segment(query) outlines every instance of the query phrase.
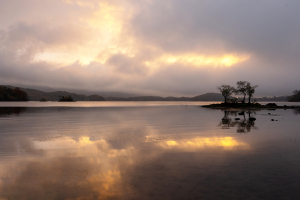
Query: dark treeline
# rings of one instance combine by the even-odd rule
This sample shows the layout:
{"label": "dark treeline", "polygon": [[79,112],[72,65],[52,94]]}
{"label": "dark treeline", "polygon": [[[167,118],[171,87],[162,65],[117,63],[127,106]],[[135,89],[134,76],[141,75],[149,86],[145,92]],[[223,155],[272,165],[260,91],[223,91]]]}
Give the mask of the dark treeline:
{"label": "dark treeline", "polygon": [[81,94],[72,93],[64,91],[47,92],[43,92],[38,90],[30,89],[25,89],[27,92],[30,98],[30,100],[35,101],[39,101],[43,99],[43,101],[61,101],[60,98],[63,97],[67,97],[71,96],[73,99],[73,101],[105,101],[105,99],[101,96],[95,94],[89,96]]}
{"label": "dark treeline", "polygon": [[27,93],[19,88],[18,87],[14,88],[7,87],[3,86],[0,86],[0,101],[28,101],[29,99]]}
{"label": "dark treeline", "polygon": [[293,102],[300,102],[300,90],[295,90],[294,92],[293,90],[293,95],[288,97],[288,101]]}
{"label": "dark treeline", "polygon": [[70,96],[64,96],[60,97],[59,101],[66,101],[70,102],[74,101],[72,97],[73,96],[68,95]]}
{"label": "dark treeline", "polygon": [[175,97],[171,96],[169,97],[151,96],[141,96],[124,98],[122,97],[109,97],[105,99],[108,101],[220,101],[223,99],[222,95],[215,93],[207,93],[205,94],[200,95],[193,97]]}
{"label": "dark treeline", "polygon": [[270,102],[277,101],[282,101],[284,102],[288,100],[288,98],[287,100],[288,96],[276,96],[272,97],[264,97],[258,98],[254,98],[252,99],[259,102],[262,101],[266,101]]}
{"label": "dark treeline", "polygon": [[[26,92],[28,100],[33,101],[59,101],[59,100],[62,96],[67,97],[71,96],[72,97],[74,101],[105,101],[105,99],[101,96],[95,94],[90,96],[81,94],[72,93],[64,91],[46,92],[40,91],[35,89],[25,88],[17,88],[19,89]],[[17,87],[6,85],[8,86],[0,86],[1,87],[13,89],[16,89]],[[14,101],[9,99],[7,100],[3,100],[6,101]]]}
{"label": "dark treeline", "polygon": [[105,99],[108,101],[189,101],[190,98],[186,97],[168,97],[152,96],[140,96],[136,97],[130,97],[126,98],[120,97],[109,97]]}

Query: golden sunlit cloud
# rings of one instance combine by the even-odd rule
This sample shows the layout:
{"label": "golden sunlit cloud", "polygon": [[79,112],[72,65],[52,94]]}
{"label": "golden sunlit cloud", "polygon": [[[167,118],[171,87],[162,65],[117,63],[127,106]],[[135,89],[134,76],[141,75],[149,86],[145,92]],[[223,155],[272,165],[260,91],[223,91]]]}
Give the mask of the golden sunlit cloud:
{"label": "golden sunlit cloud", "polygon": [[[71,4],[75,4],[84,7],[93,7],[92,12],[81,16],[77,19],[84,27],[80,28],[83,30],[82,34],[89,33],[83,36],[83,41],[80,42],[80,46],[61,45],[47,48],[43,51],[36,54],[33,60],[35,62],[43,61],[61,64],[71,64],[77,61],[83,65],[87,65],[92,62],[97,62],[104,65],[110,57],[117,54],[121,54],[125,56],[133,58],[139,51],[147,45],[146,41],[142,41],[146,44],[141,45],[130,31],[126,31],[130,20],[133,16],[135,12],[133,8],[129,7],[125,7],[108,1],[99,2],[96,7],[94,3],[88,3],[84,1],[76,0],[65,0],[66,3]],[[161,52],[159,57],[149,60],[145,57],[141,62],[145,64],[151,70],[155,70],[167,65],[176,63],[196,67],[229,67],[247,60],[251,57],[248,55],[241,55],[236,53],[232,54],[216,55],[209,55],[193,53],[184,53],[179,55],[175,55],[168,53]]]}
{"label": "golden sunlit cloud", "polygon": [[[122,35],[122,31],[125,24],[132,16],[132,12],[129,10],[119,5],[112,5],[108,2],[103,2],[97,3],[97,9],[88,15],[84,15],[76,19],[85,27],[78,27],[79,31],[82,35],[81,41],[74,41],[74,43],[79,42],[80,45],[73,45],[63,44],[46,48],[41,52],[36,53],[32,61],[37,62],[43,61],[68,65],[77,61],[83,65],[87,65],[94,61],[103,64],[107,61],[108,58],[115,54],[122,54],[132,58],[136,51],[133,44],[133,38],[130,36],[126,36]],[[91,7],[95,4],[88,3],[84,1],[78,1],[66,0],[65,2],[79,5],[80,6],[89,6]],[[127,37],[125,41],[123,37]]]}
{"label": "golden sunlit cloud", "polygon": [[177,63],[190,65],[198,67],[206,66],[223,67],[230,67],[236,64],[244,61],[249,59],[251,57],[248,55],[239,55],[228,54],[220,56],[209,56],[193,54],[185,54],[176,56],[167,54],[160,57],[152,61],[146,61],[145,64],[149,66],[158,66],[162,65],[169,64]]}
{"label": "golden sunlit cloud", "polygon": [[76,4],[83,7],[86,6],[93,6],[94,4],[92,2],[79,0],[62,0],[66,3],[71,4]]}
{"label": "golden sunlit cloud", "polygon": [[96,59],[93,59],[97,56],[96,53],[91,52],[89,53],[84,53],[82,48],[82,51],[74,52],[62,52],[55,50],[54,51],[48,50],[44,52],[36,54],[36,55],[33,60],[33,62],[38,62],[45,61],[51,63],[55,63],[64,65],[68,65],[73,63],[77,61],[82,64],[85,65],[87,65],[94,60]]}

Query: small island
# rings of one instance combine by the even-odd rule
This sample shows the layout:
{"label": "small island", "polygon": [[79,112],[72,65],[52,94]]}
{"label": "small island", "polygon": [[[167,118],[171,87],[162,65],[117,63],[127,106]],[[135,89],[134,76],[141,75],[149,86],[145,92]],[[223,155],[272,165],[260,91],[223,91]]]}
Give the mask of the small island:
{"label": "small island", "polygon": [[74,102],[73,98],[71,97],[73,96],[68,95],[70,96],[62,96],[59,98],[59,102]]}
{"label": "small island", "polygon": [[262,105],[258,103],[242,104],[244,103],[222,103],[218,104],[213,104],[201,106],[206,108],[221,109],[243,109],[248,110],[273,109],[291,109],[300,108],[300,106],[285,106],[287,105],[281,106],[276,105],[278,104],[273,103],[269,103],[265,105]]}
{"label": "small island", "polygon": [[[225,110],[223,109],[243,109],[247,110],[268,109],[291,109],[300,108],[300,106],[286,106],[288,105],[281,106],[277,106],[277,104],[273,103],[269,103],[265,105],[261,105],[261,104],[254,101],[251,102],[251,98],[252,98],[256,88],[258,87],[258,85],[252,86],[250,82],[244,81],[238,81],[237,84],[237,88],[231,87],[233,86],[223,84],[222,86],[218,87],[218,89],[223,96],[224,98],[224,103],[205,105],[201,107],[219,109]],[[238,101],[238,98],[234,97],[232,97],[233,94],[238,95],[242,95],[243,97],[241,101]],[[295,90],[297,91],[294,91],[294,96],[300,96],[300,91]],[[248,96],[248,103],[245,102],[246,96]],[[292,98],[293,96],[289,98],[292,99],[296,99],[296,97]]]}

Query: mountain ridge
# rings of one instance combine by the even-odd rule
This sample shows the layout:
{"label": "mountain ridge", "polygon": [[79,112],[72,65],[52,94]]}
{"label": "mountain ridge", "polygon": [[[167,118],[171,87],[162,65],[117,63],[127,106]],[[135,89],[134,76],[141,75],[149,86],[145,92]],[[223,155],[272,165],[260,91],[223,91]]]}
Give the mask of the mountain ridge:
{"label": "mountain ridge", "polygon": [[[133,101],[223,101],[224,97],[221,94],[213,92],[203,94],[192,97],[175,97],[171,96],[167,97],[155,96],[142,96],[122,97],[115,96],[103,97],[102,95],[94,94],[89,95],[83,94],[79,94],[72,92],[63,91],[59,91],[47,92],[36,89],[18,87],[27,93],[30,101],[39,101],[43,98],[49,101],[58,101],[60,97],[65,96],[71,96],[76,101]],[[287,96],[281,96],[277,97],[272,97],[252,98],[258,101],[286,101]],[[8,85],[3,85],[11,88],[17,88],[17,87]]]}

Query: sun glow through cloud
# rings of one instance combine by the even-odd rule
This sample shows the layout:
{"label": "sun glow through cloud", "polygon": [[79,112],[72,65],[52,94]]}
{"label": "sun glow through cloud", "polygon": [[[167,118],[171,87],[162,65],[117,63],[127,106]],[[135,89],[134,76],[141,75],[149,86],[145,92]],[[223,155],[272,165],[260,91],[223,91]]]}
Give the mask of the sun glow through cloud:
{"label": "sun glow through cloud", "polygon": [[[75,89],[81,89],[99,92],[110,92],[114,91],[123,92],[127,94],[163,96],[194,96],[208,92],[215,92],[218,85],[230,83],[238,74],[240,80],[246,80],[260,85],[266,81],[262,73],[256,73],[254,69],[263,69],[266,65],[270,69],[276,65],[286,66],[283,61],[289,62],[296,51],[292,51],[281,59],[281,55],[271,56],[272,49],[286,49],[282,43],[277,44],[274,35],[265,41],[266,36],[253,40],[242,24],[238,26],[232,25],[231,15],[227,16],[226,22],[229,26],[220,26],[209,22],[210,17],[202,19],[199,15],[199,8],[194,8],[191,2],[179,7],[180,3],[176,1],[167,3],[163,1],[140,1],[100,0],[70,0],[48,1],[47,5],[37,1],[27,0],[34,5],[34,9],[27,8],[26,13],[17,14],[17,10],[13,12],[14,18],[5,17],[0,26],[0,55],[2,66],[2,73],[3,84],[20,84],[46,86],[54,88]],[[190,15],[182,15],[185,6],[191,11]],[[275,79],[277,75],[288,72],[282,69],[282,72],[272,74]],[[264,62],[274,62],[270,66]],[[202,14],[212,16],[208,12]],[[227,28],[234,27],[236,31]],[[265,42],[269,44],[259,46]]]}
{"label": "sun glow through cloud", "polygon": [[[127,10],[123,7],[111,4],[107,2],[102,2],[97,4],[96,8],[92,13],[77,19],[84,27],[86,35],[83,36],[84,41],[80,42],[80,46],[74,44],[68,45],[60,45],[47,48],[40,52],[37,52],[33,58],[32,62],[40,62],[42,61],[69,65],[75,62],[79,62],[83,65],[87,65],[94,61],[103,64],[114,54],[123,54],[132,57],[135,55],[136,50],[133,45],[133,37],[128,35],[125,40],[123,37],[122,32],[126,23],[132,16],[132,11]],[[67,3],[86,7],[84,6],[93,7],[93,4],[81,1],[74,1],[68,0]]]}
{"label": "sun glow through cloud", "polygon": [[146,61],[145,64],[149,66],[157,66],[161,65],[177,63],[199,67],[207,66],[222,67],[230,67],[238,63],[248,60],[251,57],[248,55],[237,55],[227,54],[220,56],[209,56],[193,54],[186,54],[175,56],[166,54],[152,61]]}
{"label": "sun glow through cloud", "polygon": [[[82,1],[75,1],[67,0],[66,3],[79,5],[81,7],[93,7],[93,12],[92,13],[80,18],[79,20],[82,24],[86,25],[85,29],[90,33],[86,41],[81,42],[80,47],[62,46],[46,48],[41,52],[39,52],[33,57],[33,62],[38,62],[42,61],[68,65],[77,62],[83,65],[87,65],[94,61],[102,64],[106,64],[109,58],[117,54],[121,54],[130,58],[134,58],[141,49],[147,47],[147,42],[143,46],[137,40],[131,31],[126,31],[128,27],[128,23],[134,15],[135,11],[130,7],[125,8],[119,5],[108,2],[97,3],[96,5]],[[238,63],[248,60],[251,56],[237,54],[209,55],[193,53],[184,53],[179,55],[175,55],[171,53],[161,51],[155,59],[148,59],[146,55],[140,62],[147,66],[152,70],[158,70],[163,66],[177,63],[182,65],[194,67],[230,67]]]}

